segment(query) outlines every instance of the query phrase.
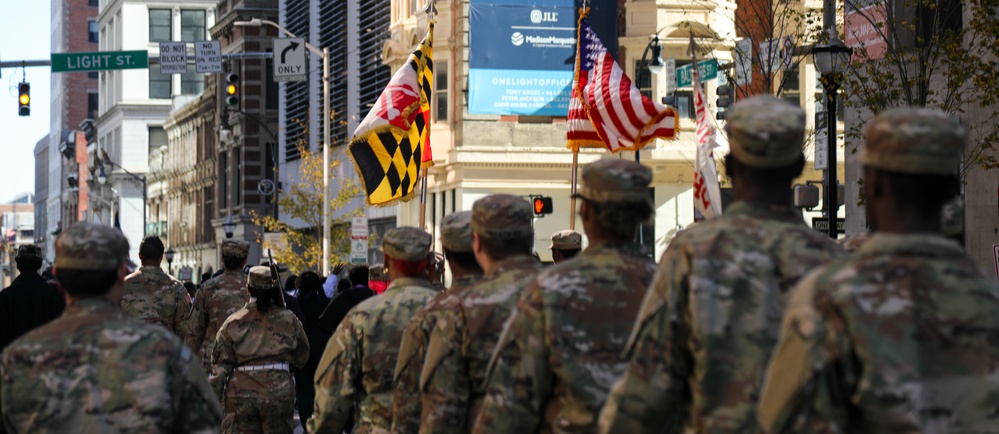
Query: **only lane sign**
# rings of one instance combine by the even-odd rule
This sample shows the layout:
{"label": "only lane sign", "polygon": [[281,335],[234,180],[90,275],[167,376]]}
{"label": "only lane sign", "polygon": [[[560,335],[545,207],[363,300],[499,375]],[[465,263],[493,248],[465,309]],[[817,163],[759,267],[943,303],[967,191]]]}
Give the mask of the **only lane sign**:
{"label": "only lane sign", "polygon": [[52,72],[76,72],[110,70],[141,69],[148,68],[148,50],[136,50],[134,51],[102,52],[51,53],[51,60]]}
{"label": "only lane sign", "polygon": [[273,70],[275,81],[306,81],[307,75],[305,56],[306,47],[304,38],[275,38],[273,41],[273,51],[274,55]]}

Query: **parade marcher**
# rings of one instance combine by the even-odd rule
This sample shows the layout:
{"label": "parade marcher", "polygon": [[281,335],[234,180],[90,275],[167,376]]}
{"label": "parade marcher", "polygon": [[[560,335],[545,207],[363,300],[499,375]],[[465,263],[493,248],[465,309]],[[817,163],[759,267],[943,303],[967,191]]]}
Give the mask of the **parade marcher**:
{"label": "parade marcher", "polygon": [[319,323],[320,329],[331,335],[340,324],[350,310],[357,305],[367,299],[377,294],[367,286],[369,273],[369,267],[365,264],[354,264],[348,271],[348,279],[351,283],[351,287],[345,291],[334,296],[327,305],[320,318]]}
{"label": "parade marcher", "polygon": [[633,161],[609,157],[585,166],[581,173],[582,185],[576,196],[582,200],[579,214],[589,241],[588,248],[573,259],[552,266],[537,276],[518,299],[515,312],[492,356],[486,398],[473,432],[481,433],[592,432],[596,430],[597,416],[614,380],[620,377],[626,367],[620,356],[645,291],[655,272],[655,264],[648,256],[644,248],[633,241],[641,224],[652,217],[655,209],[647,191],[652,178],[652,170]]}
{"label": "parade marcher", "polygon": [[402,339],[394,375],[395,387],[393,403],[393,434],[418,433],[422,409],[419,388],[419,380],[430,335],[443,311],[454,307],[469,287],[482,277],[483,270],[476,260],[473,251],[471,223],[471,211],[462,211],[446,215],[441,223],[440,236],[445,258],[451,268],[452,280],[450,288],[438,294],[410,319]]}
{"label": "parade marcher", "polygon": [[781,326],[780,340],[770,365],[758,410],[761,427],[768,433],[826,432],[859,433],[998,433],[999,395],[999,285],[983,273],[962,247],[941,234],[941,209],[960,190],[959,170],[963,162],[968,130],[941,111],[922,108],[903,108],[884,111],[866,126],[863,152],[865,209],[874,234],[851,255],[807,275],[794,290]]}
{"label": "parade marcher", "polygon": [[69,296],[69,304],[61,317],[19,338],[7,348],[0,363],[0,412],[7,432],[94,433],[116,432],[143,433],[218,433],[221,421],[221,409],[197,358],[175,334],[162,327],[123,314],[118,306],[127,269],[125,263],[129,250],[127,241],[119,231],[107,226],[77,223],[64,230],[55,241],[55,275]]}
{"label": "parade marcher", "polygon": [[125,314],[151,323],[160,325],[172,331],[183,339],[186,332],[185,320],[190,312],[191,299],[182,283],[159,268],[164,255],[165,246],[157,235],[149,235],[142,240],[139,248],[140,268],[126,277],[120,307]]}
{"label": "parade marcher", "polygon": [[427,256],[432,240],[431,235],[422,229],[411,227],[398,227],[386,232],[381,247],[393,282],[383,294],[368,299],[353,308],[337,329],[327,345],[316,374],[315,412],[307,424],[310,433],[342,433],[352,413],[357,424],[354,434],[381,433],[390,430],[392,413],[393,373],[403,332],[409,319],[436,294],[426,276]]}
{"label": "parade marcher", "polygon": [[16,267],[20,274],[14,280],[9,287],[0,292],[0,350],[22,335],[60,316],[64,311],[66,304],[64,295],[58,288],[44,279],[38,272],[42,265],[43,257],[41,250],[37,245],[20,245],[15,256]]}
{"label": "parade marcher", "polygon": [[302,325],[291,311],[281,307],[282,297],[277,280],[272,278],[271,269],[265,266],[256,266],[250,269],[246,290],[249,295],[249,302],[225,321],[219,330],[212,352],[213,374],[210,382],[223,403],[222,432],[238,434],[259,433],[291,433],[294,428],[295,389],[290,367],[302,368],[309,357],[310,345]]}
{"label": "parade marcher", "polygon": [[476,201],[472,206],[471,226],[473,234],[473,254],[485,273],[481,280],[464,291],[458,300],[449,301],[439,314],[438,322],[431,334],[420,379],[422,409],[420,433],[465,433],[469,431],[481,406],[489,358],[515,305],[518,296],[541,269],[541,264],[531,255],[534,233],[532,225],[533,213],[530,203],[521,197],[507,194],[494,194]]}
{"label": "parade marcher", "polygon": [[564,230],[552,234],[549,249],[551,251],[553,262],[557,264],[573,258],[580,253],[582,246],[582,235],[573,230]]}
{"label": "parade marcher", "polygon": [[295,285],[299,290],[298,300],[303,312],[305,319],[303,326],[310,343],[310,354],[309,359],[303,368],[295,371],[296,387],[296,406],[304,429],[306,422],[313,412],[315,392],[314,379],[318,364],[331,334],[323,330],[320,326],[320,316],[329,303],[322,288],[323,280],[316,271],[306,270],[298,278]]}
{"label": "parade marcher", "polygon": [[188,326],[187,344],[193,351],[197,351],[203,362],[206,372],[211,372],[211,353],[218,330],[227,318],[246,304],[248,297],[246,292],[247,278],[242,269],[246,263],[250,245],[245,240],[226,239],[221,242],[221,250],[224,272],[208,281],[203,283],[195,297],[192,310],[187,322]]}
{"label": "parade marcher", "polygon": [[624,353],[630,362],[625,375],[615,385],[600,416],[600,433],[669,433],[700,432],[750,433],[756,430],[755,407],[766,363],[776,342],[780,318],[791,286],[810,270],[838,256],[842,251],[831,239],[805,225],[800,211],[792,206],[790,191],[793,180],[801,174],[805,162],[803,152],[805,115],[801,108],[770,96],[758,96],[741,101],[733,106],[726,124],[731,150],[725,159],[725,168],[734,188],[734,203],[719,217],[693,225],[677,234],[662,256],[654,283],[650,286]]}

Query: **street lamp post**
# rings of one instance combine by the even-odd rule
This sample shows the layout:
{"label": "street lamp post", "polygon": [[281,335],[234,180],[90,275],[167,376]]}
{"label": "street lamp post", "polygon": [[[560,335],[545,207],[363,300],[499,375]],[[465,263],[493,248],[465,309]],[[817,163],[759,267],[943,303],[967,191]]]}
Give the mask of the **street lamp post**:
{"label": "street lamp post", "polygon": [[[330,159],[329,150],[331,145],[330,140],[331,121],[330,116],[330,92],[329,47],[320,49],[305,41],[306,48],[323,59],[323,132],[324,136],[323,143],[323,230],[322,253],[322,269],[323,275],[329,275],[330,239],[329,171]],[[273,27],[291,37],[298,37],[273,21],[256,18],[252,17],[250,21],[237,21],[232,24],[236,26],[242,26],[259,27],[265,24]]]}
{"label": "street lamp post", "polygon": [[228,215],[226,221],[223,223],[222,228],[224,232],[227,239],[232,238],[236,226],[232,219],[231,215]]}
{"label": "street lamp post", "polygon": [[842,80],[842,75],[852,56],[852,49],[846,46],[838,38],[835,27],[829,27],[829,39],[827,45],[818,45],[813,48],[813,59],[816,67],[820,74],[826,98],[827,130],[828,143],[827,148],[827,162],[824,206],[828,219],[828,236],[834,239],[838,238],[837,223],[837,213],[839,207],[837,193],[838,189],[837,172],[837,145],[836,94]]}
{"label": "street lamp post", "polygon": [[147,235],[147,180],[145,176],[139,176],[132,173],[112,161],[106,156],[101,160],[99,167],[98,182],[101,185],[105,185],[107,181],[107,176],[104,164],[105,162],[119,169],[136,181],[140,182],[142,186],[143,216],[143,236]]}
{"label": "street lamp post", "polygon": [[[645,69],[641,66],[647,66],[648,72],[654,75],[658,75],[662,70],[664,66],[664,62],[661,56],[661,47],[659,43],[658,35],[654,35],[645,48],[641,59],[635,73],[635,82],[636,86],[640,91]],[[644,224],[640,222],[638,233],[638,243],[644,247]],[[634,160],[637,164],[641,162],[640,155],[641,149],[636,149],[634,155]],[[647,58],[651,50],[652,59]]]}
{"label": "street lamp post", "polygon": [[164,253],[164,255],[168,263],[168,274],[172,274],[172,263],[176,253],[170,246]]}

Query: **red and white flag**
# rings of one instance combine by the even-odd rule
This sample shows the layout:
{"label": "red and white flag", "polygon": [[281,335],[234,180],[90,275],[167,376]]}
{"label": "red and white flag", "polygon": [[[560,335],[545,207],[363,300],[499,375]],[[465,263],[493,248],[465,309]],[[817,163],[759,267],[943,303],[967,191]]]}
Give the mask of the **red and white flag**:
{"label": "red and white flag", "polygon": [[643,95],[623,72],[587,22],[584,13],[578,23],[576,68],[567,121],[567,139],[569,148],[590,147],[605,147],[613,152],[640,149],[656,138],[674,139],[678,130],[678,118],[672,108],[656,103]]}
{"label": "red and white flag", "polygon": [[709,219],[721,215],[721,197],[716,164],[713,155],[713,150],[718,146],[715,139],[716,130],[708,114],[707,107],[699,78],[696,55],[696,47],[691,35],[690,50],[692,57],[692,85],[694,89],[695,118],[697,127],[696,132],[697,149],[695,161],[694,186],[694,207],[704,218]]}

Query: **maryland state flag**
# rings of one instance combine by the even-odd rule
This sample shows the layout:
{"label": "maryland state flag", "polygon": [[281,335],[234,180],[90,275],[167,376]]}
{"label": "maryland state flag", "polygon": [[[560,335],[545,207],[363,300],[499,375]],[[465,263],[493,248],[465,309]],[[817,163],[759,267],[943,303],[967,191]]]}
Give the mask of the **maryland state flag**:
{"label": "maryland state flag", "polygon": [[362,180],[367,194],[367,202],[372,205],[388,205],[397,200],[411,200],[424,164],[431,164],[432,158],[429,137],[430,124],[429,120],[430,110],[429,97],[433,88],[432,39],[434,25],[431,21],[428,34],[409,58],[405,65],[396,72],[370,111],[357,128],[349,146],[349,153]]}

